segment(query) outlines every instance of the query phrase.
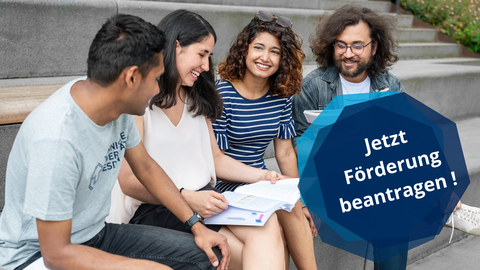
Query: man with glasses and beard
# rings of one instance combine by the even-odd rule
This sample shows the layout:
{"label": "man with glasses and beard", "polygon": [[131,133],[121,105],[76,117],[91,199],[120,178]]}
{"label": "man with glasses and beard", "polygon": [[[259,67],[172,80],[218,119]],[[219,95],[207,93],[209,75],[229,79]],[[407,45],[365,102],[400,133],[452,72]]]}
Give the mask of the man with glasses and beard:
{"label": "man with glasses and beard", "polygon": [[322,16],[317,27],[310,37],[311,48],[316,57],[319,67],[305,77],[303,81],[301,94],[293,97],[293,116],[296,124],[297,136],[294,141],[300,137],[309,125],[303,114],[303,110],[323,110],[336,95],[376,92],[383,91],[393,91],[404,92],[398,79],[387,70],[399,59],[395,52],[399,48],[394,36],[396,29],[396,20],[394,16],[377,14],[370,9],[357,6],[345,5],[329,16]]}
{"label": "man with glasses and beard", "polygon": [[[396,17],[389,15],[377,14],[370,9],[357,6],[347,5],[340,8],[329,16],[322,16],[315,30],[310,37],[310,46],[315,56],[319,67],[304,78],[302,85],[301,94],[293,96],[293,116],[296,126],[297,136],[293,139],[296,146],[296,141],[305,131],[309,125],[303,113],[304,110],[323,110],[336,95],[391,91],[404,92],[399,79],[387,71],[398,59],[396,53],[398,45],[394,35],[396,31]],[[407,251],[382,263],[375,263],[375,269],[384,269],[395,270],[406,269]]]}

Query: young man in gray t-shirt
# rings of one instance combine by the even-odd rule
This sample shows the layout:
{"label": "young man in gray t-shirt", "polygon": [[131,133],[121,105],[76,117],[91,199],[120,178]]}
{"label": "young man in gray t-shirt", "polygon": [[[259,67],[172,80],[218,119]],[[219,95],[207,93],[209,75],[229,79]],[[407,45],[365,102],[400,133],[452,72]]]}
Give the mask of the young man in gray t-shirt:
{"label": "young man in gray t-shirt", "polygon": [[[226,269],[229,261],[229,248],[225,237],[208,229],[200,222],[166,174],[145,151],[131,114],[142,115],[150,99],[159,92],[158,80],[164,71],[162,51],[166,37],[158,28],[134,16],[118,14],[109,19],[96,35],[89,52],[87,77],[77,79],[67,84],[51,96],[27,117],[16,138],[8,161],[6,179],[6,197],[4,211],[0,217],[0,269],[27,269],[39,265],[40,269],[169,269],[173,268],[192,269]],[[194,235],[154,227],[124,224],[108,224],[104,222],[110,208],[110,193],[118,175],[123,156],[127,159],[136,176],[158,200],[189,226]]]}

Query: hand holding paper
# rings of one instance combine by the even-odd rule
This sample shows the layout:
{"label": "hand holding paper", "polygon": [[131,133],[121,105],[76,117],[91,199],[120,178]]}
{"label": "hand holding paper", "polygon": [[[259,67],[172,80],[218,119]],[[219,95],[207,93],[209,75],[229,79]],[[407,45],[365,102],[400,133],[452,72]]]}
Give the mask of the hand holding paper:
{"label": "hand holding paper", "polygon": [[300,197],[300,193],[297,187],[300,179],[296,178],[279,181],[275,184],[265,181],[258,182],[253,184],[242,186],[236,189],[235,192],[224,192],[225,199],[230,202],[228,209],[217,215],[206,219],[206,224],[237,225],[263,226],[270,216],[279,209],[289,211],[292,209]]}

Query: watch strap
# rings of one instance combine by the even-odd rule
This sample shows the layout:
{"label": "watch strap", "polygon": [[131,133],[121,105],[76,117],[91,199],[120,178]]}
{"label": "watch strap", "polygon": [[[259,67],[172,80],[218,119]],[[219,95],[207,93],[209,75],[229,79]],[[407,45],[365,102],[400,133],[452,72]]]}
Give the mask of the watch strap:
{"label": "watch strap", "polygon": [[195,212],[193,216],[185,222],[185,229],[188,231],[190,231],[193,226],[194,225],[198,222],[204,223],[203,219],[199,214]]}

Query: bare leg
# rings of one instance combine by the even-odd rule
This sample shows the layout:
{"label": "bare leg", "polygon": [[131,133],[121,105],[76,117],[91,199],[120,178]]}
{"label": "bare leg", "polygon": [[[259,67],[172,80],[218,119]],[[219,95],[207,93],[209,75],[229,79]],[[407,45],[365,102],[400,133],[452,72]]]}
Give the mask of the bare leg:
{"label": "bare leg", "polygon": [[460,199],[456,206],[454,210],[452,211],[455,211],[461,208],[462,204]]}
{"label": "bare leg", "polygon": [[290,256],[287,245],[283,228],[280,227],[281,234],[282,240],[284,246],[285,270],[289,270]]}
{"label": "bare leg", "polygon": [[283,270],[285,266],[284,253],[284,247],[280,232],[280,226],[277,217],[274,213],[269,219],[264,226],[259,227],[253,226],[228,226],[228,229],[244,244],[242,252],[242,263],[243,269],[276,269]]}
{"label": "bare leg", "polygon": [[282,227],[284,232],[288,250],[296,266],[300,270],[304,270],[317,269],[314,252],[312,233],[309,226],[308,220],[306,219],[301,207],[301,203],[299,200],[290,213],[282,210],[276,212],[278,216],[280,224]]}
{"label": "bare leg", "polygon": [[228,245],[229,243],[231,253],[231,257],[229,267],[230,270],[241,270],[243,266],[242,265],[242,255],[244,244],[244,243],[237,238],[226,226],[225,226],[220,229],[219,233],[227,237]]}

